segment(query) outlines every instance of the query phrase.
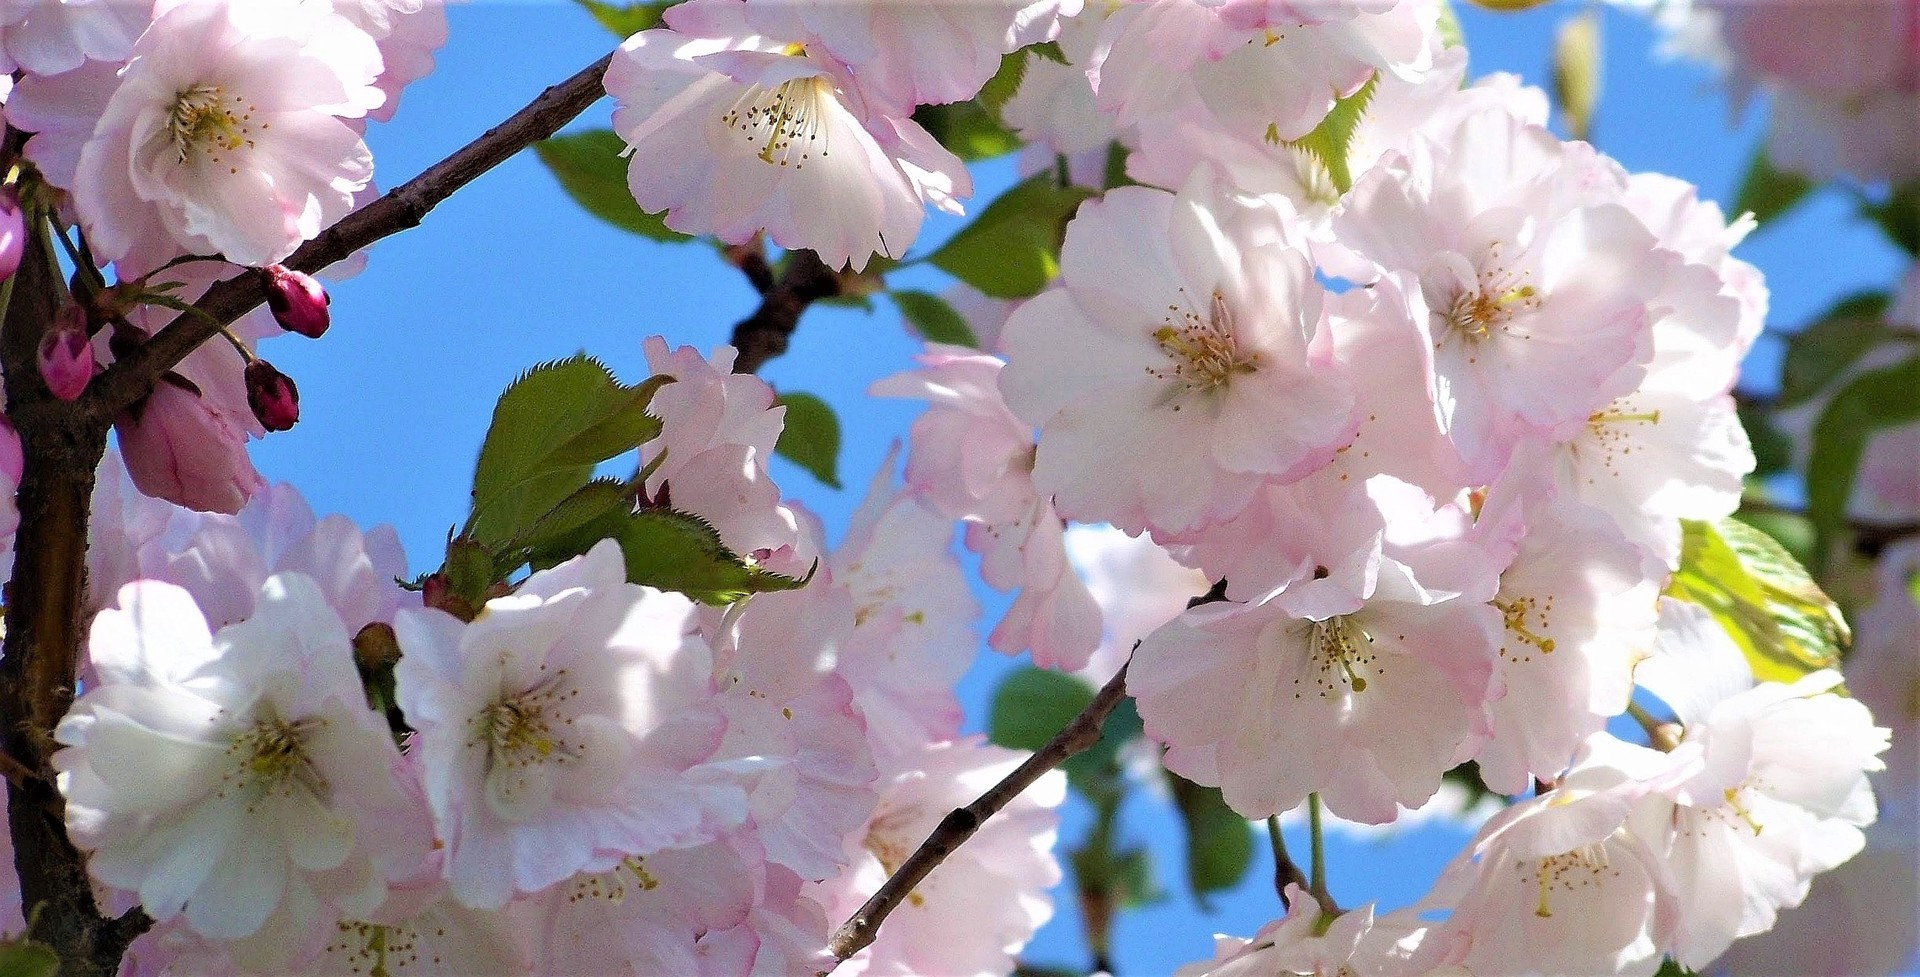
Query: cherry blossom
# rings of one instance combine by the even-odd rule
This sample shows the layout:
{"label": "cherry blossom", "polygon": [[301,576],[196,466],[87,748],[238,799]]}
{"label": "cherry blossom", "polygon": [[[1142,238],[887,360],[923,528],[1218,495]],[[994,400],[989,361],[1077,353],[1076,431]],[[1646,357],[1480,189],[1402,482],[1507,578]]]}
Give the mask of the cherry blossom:
{"label": "cherry blossom", "polygon": [[309,578],[283,573],[265,581],[253,617],[212,634],[187,593],[166,583],[139,582],[121,589],[118,607],[96,617],[89,649],[98,684],[80,698],[55,733],[64,748],[55,759],[75,841],[93,853],[88,867],[104,884],[136,891],[146,911],[162,922],[180,916],[200,934],[226,939],[250,935],[277,912],[295,920],[316,916],[322,899],[347,912],[369,912],[384,898],[384,879],[397,879],[426,852],[425,816],[397,779],[401,762],[384,721],[367,707],[344,629]]}
{"label": "cherry blossom", "polygon": [[36,75],[56,75],[78,68],[88,59],[115,67],[128,57],[135,42],[153,17],[152,3],[117,0],[64,0],[55,3],[42,0],[8,0],[0,6],[0,75],[22,71]]}
{"label": "cherry blossom", "polygon": [[1244,507],[1263,476],[1299,477],[1324,464],[1352,433],[1352,393],[1344,376],[1333,367],[1320,286],[1302,255],[1290,211],[1232,197],[1198,181],[1177,195],[1143,188],[1120,188],[1085,206],[1069,227],[1062,253],[1062,283],[1023,305],[1009,319],[1003,338],[1008,360],[1000,385],[1016,416],[1041,428],[1033,482],[1069,518],[1112,523],[1135,534],[1151,526],[1178,533],[1224,519]]}
{"label": "cherry blossom", "polygon": [[700,638],[686,633],[691,604],[686,598],[628,584],[618,546],[609,539],[587,554],[531,576],[510,595],[490,600],[482,617],[467,625],[438,610],[403,610],[394,620],[403,655],[396,671],[398,699],[411,724],[437,831],[446,846],[445,875],[462,904],[496,909],[517,893],[536,892],[581,871],[606,871],[629,856],[705,842],[743,819],[747,807],[739,787],[700,767],[719,746],[726,724],[715,705],[710,652]]}
{"label": "cherry blossom", "polygon": [[380,70],[380,54],[368,36],[330,11],[291,0],[188,0],[160,15],[135,46],[132,58],[79,157],[73,190],[77,210],[96,254],[106,261],[132,257],[156,263],[178,253],[220,253],[239,264],[262,265],[280,260],[353,208],[355,196],[371,179],[372,160],[361,138],[358,120],[385,100],[373,83]]}
{"label": "cherry blossom", "polygon": [[[904,114],[889,114],[889,106],[872,104],[843,64],[806,53],[801,37],[767,37],[748,23],[744,0],[700,0],[668,9],[665,28],[641,32],[624,42],[608,70],[605,86],[618,103],[613,126],[631,147],[629,188],[643,209],[666,212],[667,226],[689,233],[714,235],[730,243],[744,243],[762,229],[781,247],[814,249],[829,266],[863,268],[873,253],[899,257],[917,236],[926,202],[958,215],[960,199],[971,194],[971,180],[960,161]],[[709,152],[689,158],[690,147],[704,147]]]}

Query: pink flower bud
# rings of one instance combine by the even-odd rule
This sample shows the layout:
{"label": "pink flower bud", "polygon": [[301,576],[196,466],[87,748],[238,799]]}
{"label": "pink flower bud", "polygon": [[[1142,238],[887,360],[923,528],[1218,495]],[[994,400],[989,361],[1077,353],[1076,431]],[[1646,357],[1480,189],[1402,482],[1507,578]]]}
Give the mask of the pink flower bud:
{"label": "pink flower bud", "polygon": [[298,420],[299,412],[297,387],[293,381],[264,360],[256,359],[245,367],[244,377],[249,406],[263,427],[269,431],[282,431],[290,429]]}
{"label": "pink flower bud", "polygon": [[0,191],[0,282],[10,279],[17,271],[21,261],[26,234],[25,220],[17,198],[11,190]]}
{"label": "pink flower bud", "polygon": [[67,305],[57,314],[53,327],[42,337],[37,354],[38,369],[49,391],[60,400],[71,401],[80,396],[93,376],[96,368],[82,310],[76,305]]}
{"label": "pink flower bud", "polygon": [[264,269],[268,278],[267,301],[272,314],[283,329],[312,338],[319,338],[330,326],[329,298],[322,285],[310,275],[274,263]]}

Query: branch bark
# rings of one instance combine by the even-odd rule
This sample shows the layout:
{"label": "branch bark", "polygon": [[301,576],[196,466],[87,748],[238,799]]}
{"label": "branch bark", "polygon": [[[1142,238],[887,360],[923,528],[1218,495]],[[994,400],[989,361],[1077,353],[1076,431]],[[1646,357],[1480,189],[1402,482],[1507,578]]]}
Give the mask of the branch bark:
{"label": "branch bark", "polygon": [[768,280],[764,271],[757,275],[751,263],[743,262],[742,269],[763,293],[762,302],[753,314],[736,324],[730,342],[739,351],[733,368],[736,373],[754,373],[766,362],[785,353],[802,314],[812,302],[840,294],[839,277],[812,250],[797,250],[790,253],[791,257],[783,273],[766,288],[761,283]]}
{"label": "branch bark", "polygon": [[837,962],[843,962],[872,943],[885,919],[925,877],[959,848],[989,819],[1046,773],[1098,742],[1104,720],[1125,697],[1126,664],[1122,666],[1079,715],[1015,770],[971,803],[948,814],[927,838],[886,881],[831,937],[827,948]]}
{"label": "branch bark", "polygon": [[[420,224],[428,212],[465,185],[533,143],[554,134],[604,94],[602,79],[610,62],[611,53],[557,85],[548,88],[517,113],[418,176],[353,213],[298,249],[284,264],[296,270],[314,273],[385,237]],[[228,324],[265,301],[265,278],[260,274],[247,274],[215,284],[195,305],[204,316],[183,313],[92,381],[80,404],[89,412],[110,420],[145,395],[157,378]]]}

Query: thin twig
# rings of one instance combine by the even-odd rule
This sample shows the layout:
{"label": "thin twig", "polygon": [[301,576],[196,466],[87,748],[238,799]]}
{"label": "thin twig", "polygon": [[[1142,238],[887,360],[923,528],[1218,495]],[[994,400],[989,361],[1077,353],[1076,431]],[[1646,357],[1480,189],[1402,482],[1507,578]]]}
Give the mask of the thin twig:
{"label": "thin twig", "polygon": [[827,945],[836,962],[844,961],[872,943],[883,921],[925,877],[961,846],[990,818],[1045,774],[1098,742],[1105,717],[1125,698],[1125,664],[1076,718],[1005,778],[968,805],[950,812],[926,839],[893,873],[876,893],[835,932]]}
{"label": "thin twig", "polygon": [[[470,182],[533,143],[552,135],[604,95],[603,77],[610,62],[610,53],[558,85],[548,88],[517,113],[418,176],[348,216],[298,249],[283,264],[298,271],[316,272],[396,232],[418,225],[429,211]],[[246,274],[214,284],[195,305],[204,316],[183,313],[96,378],[88,387],[83,406],[113,418],[144,396],[158,378],[227,324],[266,301],[266,279],[261,274]]]}
{"label": "thin twig", "polygon": [[1308,888],[1309,881],[1306,875],[1290,857],[1283,839],[1278,815],[1266,818],[1266,826],[1275,861],[1274,884],[1283,909],[1292,910],[1287,893],[1288,885],[1297,886],[1304,890]]}

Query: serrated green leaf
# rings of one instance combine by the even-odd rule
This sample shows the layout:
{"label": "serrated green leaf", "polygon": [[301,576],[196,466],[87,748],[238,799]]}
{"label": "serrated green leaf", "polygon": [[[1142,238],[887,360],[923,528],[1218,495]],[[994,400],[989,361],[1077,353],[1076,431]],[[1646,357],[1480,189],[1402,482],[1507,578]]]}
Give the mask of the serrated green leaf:
{"label": "serrated green leaf", "polygon": [[661,214],[647,214],[634,199],[627,185],[627,162],[621,157],[627,146],[617,134],[604,128],[550,137],[535,144],[536,154],[558,180],[566,193],[591,214],[612,225],[657,241],[684,242],[694,238],[666,227]]}
{"label": "serrated green leaf", "polygon": [[1910,255],[1920,257],[1920,181],[1914,181],[1895,188],[1883,202],[1866,204],[1862,209],[1863,214],[1881,228],[1891,241]]}
{"label": "serrated green leaf", "polygon": [[60,971],[60,958],[50,946],[30,939],[21,938],[0,943],[0,977],[54,977]]}
{"label": "serrated green leaf", "polygon": [[815,395],[799,392],[789,392],[780,394],[776,402],[786,408],[784,426],[775,447],[776,453],[798,465],[824,484],[835,489],[842,488],[836,472],[841,440],[840,424],[831,407]]}
{"label": "serrated green leaf", "polygon": [[1000,157],[1017,149],[1023,144],[1020,138],[1000,121],[995,111],[974,100],[962,102],[920,106],[913,114],[912,119],[963,161],[972,162]]}
{"label": "serrated green leaf", "polygon": [[580,354],[562,361],[537,366],[512,383],[498,401],[475,468],[472,511],[464,534],[493,546],[507,546],[538,519],[590,480],[594,465],[638,446],[658,431],[658,422],[644,414],[648,399],[664,380],[656,377],[634,388],[619,383],[604,366]]}
{"label": "serrated green leaf", "polygon": [[665,0],[661,2],[638,2],[622,4],[609,3],[602,0],[573,0],[576,4],[588,11],[598,23],[615,36],[624,40],[634,34],[657,26],[664,11],[679,0]]}
{"label": "serrated green leaf", "polygon": [[1015,93],[1024,77],[1027,61],[1032,53],[1032,48],[1021,48],[1004,56],[995,74],[982,88],[976,98],[988,109],[997,115]]}
{"label": "serrated green leaf", "polygon": [[1815,185],[1803,176],[1778,170],[1771,162],[1762,146],[1756,150],[1737,192],[1733,208],[1733,214],[1751,213],[1763,225],[1784,213],[1808,195]]}
{"label": "serrated green leaf", "polygon": [[[1337,190],[1343,194],[1351,189],[1352,179],[1348,158],[1348,152],[1354,131],[1377,89],[1378,77],[1377,73],[1353,93],[1337,100],[1334,106],[1313,130],[1288,144],[1309,154],[1324,167]],[[1269,141],[1278,142],[1280,137],[1276,130],[1269,130]]]}
{"label": "serrated green leaf", "polygon": [[930,255],[928,261],[988,295],[999,298],[1023,298],[1039,293],[1058,272],[1060,249],[1066,223],[1080,203],[1094,193],[1082,187],[1057,188],[1051,173],[1040,173],[1003,193],[939,250]]}
{"label": "serrated green leaf", "polygon": [[1782,383],[1778,403],[1783,407],[1802,403],[1818,395],[1877,345],[1887,341],[1911,341],[1911,333],[1895,333],[1882,320],[1889,299],[1885,293],[1863,293],[1843,300],[1804,329],[1788,337],[1782,368]]}
{"label": "serrated green leaf", "polygon": [[450,591],[477,607],[484,602],[488,590],[510,567],[497,567],[488,548],[483,544],[467,538],[457,538],[449,542],[443,571]]}
{"label": "serrated green leaf", "polygon": [[1252,861],[1254,834],[1248,821],[1228,807],[1219,788],[1200,786],[1168,770],[1167,775],[1175,804],[1185,826],[1189,888],[1203,909],[1209,909],[1206,894],[1234,887],[1245,874]]}
{"label": "serrated green leaf", "polygon": [[965,319],[943,299],[927,292],[915,290],[896,290],[889,293],[904,319],[926,341],[980,348],[979,340]]}
{"label": "serrated green leaf", "polygon": [[1464,32],[1460,23],[1457,12],[1451,0],[1439,0],[1439,13],[1436,32],[1444,48],[1448,49],[1465,46]]}
{"label": "serrated green leaf", "polygon": [[1551,75],[1551,88],[1570,135],[1577,140],[1589,140],[1593,121],[1603,86],[1601,21],[1596,10],[1590,9],[1564,20],[1556,30]]}
{"label": "serrated green leaf", "polygon": [[1743,651],[1758,680],[1790,682],[1811,671],[1839,666],[1840,653],[1850,640],[1850,632],[1838,608],[1797,561],[1767,534],[1733,518],[1716,522],[1684,521],[1682,562],[1667,590],[1667,595],[1702,606],[1720,622]]}
{"label": "serrated green leaf", "polygon": [[[630,511],[632,504],[632,488],[624,482],[610,478],[600,478],[589,481],[534,521],[511,542],[514,551],[543,549],[550,550],[554,545],[579,534],[582,529],[601,521],[610,515]],[[568,558],[579,553],[569,553],[561,558]]]}
{"label": "serrated green leaf", "polygon": [[1847,530],[1847,507],[1858,467],[1868,441],[1879,431],[1920,419],[1920,354],[1900,363],[1860,373],[1845,384],[1827,404],[1815,425],[1807,474],[1808,512],[1819,534],[1818,554],[1823,559]]}
{"label": "serrated green leaf", "polygon": [[746,563],[724,545],[715,529],[697,516],[657,507],[622,517],[611,535],[621,546],[630,582],[678,592],[707,605],[726,605],[754,593],[796,589],[807,581],[784,577]]}
{"label": "serrated green leaf", "polygon": [[1817,538],[1811,520],[1797,513],[1765,508],[1759,509],[1744,509],[1735,513],[1734,518],[1767,534],[1803,566],[1812,563]]}

